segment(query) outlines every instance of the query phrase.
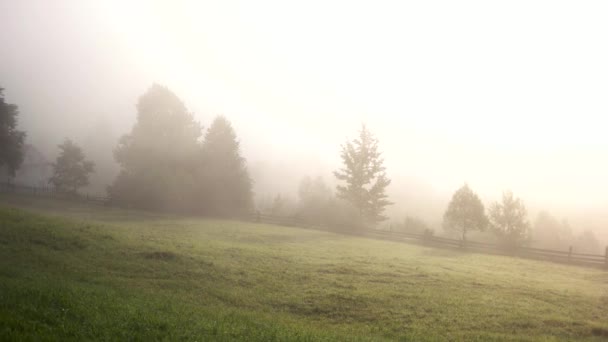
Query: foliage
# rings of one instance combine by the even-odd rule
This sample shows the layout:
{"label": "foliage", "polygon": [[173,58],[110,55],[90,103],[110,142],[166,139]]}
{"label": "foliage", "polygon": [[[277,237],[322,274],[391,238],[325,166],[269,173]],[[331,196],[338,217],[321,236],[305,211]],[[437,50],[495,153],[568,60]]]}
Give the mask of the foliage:
{"label": "foliage", "polygon": [[488,222],[483,204],[477,195],[465,184],[454,193],[443,217],[443,227],[447,230],[459,232],[463,241],[466,241],[466,235],[468,231],[484,231]]}
{"label": "foliage", "polygon": [[599,240],[591,230],[583,230],[580,234],[575,235],[569,224],[566,220],[559,221],[546,211],[541,211],[535,220],[531,243],[536,247],[550,249],[567,250],[571,245],[576,253],[601,254],[602,252]]}
{"label": "foliage", "polygon": [[192,204],[191,190],[195,183],[193,175],[196,157],[200,152],[199,139],[201,135],[201,126],[193,118],[181,100],[166,87],[155,84],[140,97],[137,106],[137,121],[130,133],[122,137],[115,151],[115,158],[122,170],[109,190],[109,194],[115,202],[149,209],[168,209],[183,208]]}
{"label": "foliage", "polygon": [[527,219],[527,211],[522,201],[518,198],[514,198],[513,193],[509,191],[504,193],[503,192],[502,203],[496,202],[489,208],[489,216],[490,226],[505,245],[509,247],[513,247],[521,245],[529,241],[530,233],[530,225]]}
{"label": "foliage", "polygon": [[85,159],[85,156],[81,148],[68,139],[59,145],[60,152],[53,166],[53,173],[49,181],[56,189],[62,192],[72,193],[76,193],[78,189],[89,184],[89,174],[94,172],[94,163]]}
{"label": "foliage", "polygon": [[573,234],[570,226],[566,220],[559,221],[549,213],[545,211],[541,211],[537,216],[533,226],[531,243],[536,247],[542,248],[562,250],[567,250],[572,243],[573,239]]}
{"label": "foliage", "polygon": [[421,219],[417,217],[408,215],[405,218],[400,228],[398,225],[398,229],[402,231],[417,234],[423,233],[427,231],[432,231],[428,224]]}
{"label": "foliage", "polygon": [[224,116],[217,116],[207,131],[202,147],[202,159],[198,179],[202,187],[200,194],[201,207],[204,213],[218,215],[244,214],[250,212],[253,207],[252,181],[247,170],[245,160],[241,155],[239,143],[231,123]]}
{"label": "foliage", "polygon": [[311,178],[307,176],[301,180],[298,193],[299,199],[295,211],[297,219],[310,225],[323,227],[324,229],[335,230],[354,230],[363,228],[361,221],[358,217],[358,212],[352,205],[352,204],[334,196],[330,188],[325,182],[322,177]]}
{"label": "foliage", "polygon": [[386,189],[391,181],[387,178],[381,155],[378,149],[378,141],[367,129],[364,124],[359,133],[359,137],[342,145],[341,157],[344,167],[333,173],[338,180],[345,182],[345,185],[337,185],[337,196],[351,203],[358,210],[360,218],[365,222],[376,223],[386,219],[383,213],[386,206],[392,204],[387,198]]}
{"label": "foliage", "polygon": [[[604,271],[497,256],[461,253],[453,254],[440,250],[310,230],[221,220],[199,220],[110,208],[82,208],[72,211],[73,204],[61,208],[54,202],[53,217],[40,216],[19,210],[0,208],[0,333],[4,340],[134,340],[373,341],[389,340],[416,341],[459,340],[463,341],[602,340],[608,331],[608,307],[604,304],[606,275]],[[73,220],[56,216],[73,215]]]}
{"label": "foliage", "polygon": [[331,189],[324,181],[321,176],[313,179],[307,176],[301,180],[298,193],[299,195],[299,199],[296,216],[301,220],[310,224],[327,224],[330,215],[332,214],[330,204],[332,202],[333,196]]}
{"label": "foliage", "polygon": [[581,234],[576,237],[573,243],[574,250],[579,253],[598,254],[603,252],[599,241],[595,235],[592,230],[584,230]]}
{"label": "foliage", "polygon": [[26,133],[16,129],[17,123],[17,117],[19,113],[17,105],[6,103],[3,94],[3,88],[0,88],[0,168],[6,166],[10,176],[14,177],[16,171],[20,166],[23,161],[24,154],[23,147]]}
{"label": "foliage", "polygon": [[178,97],[166,87],[155,84],[140,98],[137,107],[137,121],[130,134],[122,137],[115,151],[115,158],[121,167],[121,171],[109,191],[110,196],[115,203],[149,209],[217,215],[236,215],[248,212],[252,209],[252,182],[247,171],[244,158],[240,155],[239,146],[235,133],[229,121],[221,116],[215,119],[201,143],[202,128]]}

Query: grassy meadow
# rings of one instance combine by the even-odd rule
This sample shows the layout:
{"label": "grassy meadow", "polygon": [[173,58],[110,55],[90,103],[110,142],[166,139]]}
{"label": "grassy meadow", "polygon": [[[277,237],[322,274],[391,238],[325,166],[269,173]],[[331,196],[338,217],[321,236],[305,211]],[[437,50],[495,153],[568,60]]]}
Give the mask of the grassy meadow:
{"label": "grassy meadow", "polygon": [[0,201],[0,340],[174,340],[197,341],[220,340],[276,341],[393,340],[410,341],[439,340],[474,341],[511,340],[515,341],[608,340],[608,271],[498,256],[458,252],[302,229],[260,224],[173,216],[23,198],[1,196]]}

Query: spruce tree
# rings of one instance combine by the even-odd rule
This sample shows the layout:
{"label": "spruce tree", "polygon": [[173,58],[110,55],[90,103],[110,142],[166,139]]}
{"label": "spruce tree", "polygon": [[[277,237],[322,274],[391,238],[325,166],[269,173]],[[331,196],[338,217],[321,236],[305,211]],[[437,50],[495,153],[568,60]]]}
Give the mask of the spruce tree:
{"label": "spruce tree", "polygon": [[200,204],[203,212],[214,215],[229,216],[244,214],[248,213],[253,207],[252,181],[247,170],[246,163],[240,152],[240,144],[231,123],[224,116],[218,116],[214,120],[206,133],[202,147],[202,155],[200,173]]}
{"label": "spruce tree", "polygon": [[335,177],[346,184],[337,186],[337,196],[351,203],[358,211],[363,223],[376,223],[386,219],[383,213],[386,206],[391,204],[385,191],[391,181],[387,178],[380,152],[378,148],[378,141],[367,129],[364,124],[359,133],[359,137],[342,145],[341,157],[344,167],[334,173]]}

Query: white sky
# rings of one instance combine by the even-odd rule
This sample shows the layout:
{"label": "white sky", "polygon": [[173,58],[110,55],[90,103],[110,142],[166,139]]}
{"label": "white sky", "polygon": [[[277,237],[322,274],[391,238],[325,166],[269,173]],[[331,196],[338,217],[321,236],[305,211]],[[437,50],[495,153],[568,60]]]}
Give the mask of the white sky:
{"label": "white sky", "polygon": [[[0,0],[0,85],[6,88],[6,96],[21,106],[23,125],[31,128],[30,139],[45,142],[42,135],[63,136],[88,129],[101,119],[111,121],[121,135],[134,121],[136,98],[154,81],[165,84],[175,91],[207,126],[214,114],[224,113],[233,121],[251,165],[300,166],[302,174],[325,174],[338,167],[339,145],[365,122],[380,140],[395,195],[422,190],[445,197],[467,180],[487,201],[499,198],[502,190],[510,189],[534,206],[583,213],[608,212],[608,139],[606,119],[608,105],[608,2],[604,1],[289,1],[20,1]],[[278,178],[257,180],[262,185]],[[26,104],[33,97],[38,104]]]}

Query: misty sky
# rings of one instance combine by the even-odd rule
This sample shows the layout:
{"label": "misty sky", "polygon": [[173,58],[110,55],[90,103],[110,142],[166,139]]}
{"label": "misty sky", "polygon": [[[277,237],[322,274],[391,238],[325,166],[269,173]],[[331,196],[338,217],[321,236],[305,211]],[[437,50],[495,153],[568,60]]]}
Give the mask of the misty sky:
{"label": "misty sky", "polygon": [[[498,199],[503,190],[510,189],[533,207],[550,209],[559,217],[577,215],[588,218],[584,223],[597,228],[607,217],[594,221],[587,215],[608,212],[608,138],[606,120],[608,107],[608,1],[427,1],[421,2],[243,1],[62,1],[0,0],[0,81],[8,101],[20,105],[20,127],[28,131],[28,141],[48,153],[67,135],[79,142],[112,140],[129,131],[135,119],[135,101],[154,81],[169,86],[206,127],[215,114],[224,114],[233,122],[259,188],[279,181],[278,187],[296,189],[295,181],[305,174],[331,177],[331,171],[339,166],[339,145],[355,134],[363,121],[379,137],[392,183],[391,192],[402,213],[414,214],[434,198],[444,199],[466,181],[486,202]],[[289,172],[289,176],[279,177],[268,171]]]}

